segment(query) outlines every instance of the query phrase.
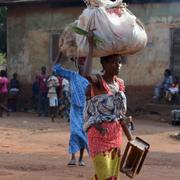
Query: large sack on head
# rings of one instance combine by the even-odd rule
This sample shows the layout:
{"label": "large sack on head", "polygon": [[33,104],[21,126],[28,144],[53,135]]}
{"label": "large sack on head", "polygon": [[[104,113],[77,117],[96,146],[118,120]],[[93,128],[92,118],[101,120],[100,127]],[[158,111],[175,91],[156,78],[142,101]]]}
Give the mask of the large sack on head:
{"label": "large sack on head", "polygon": [[71,27],[73,26],[77,26],[77,22],[76,21],[72,23],[65,28],[60,37],[59,42],[59,51],[65,54],[66,56],[71,58],[72,57],[77,57],[77,50],[76,39],[75,32],[73,32]]}
{"label": "large sack on head", "polygon": [[[112,54],[117,54],[126,55],[133,54],[141,50],[146,46],[147,40],[147,36],[145,30],[143,26],[137,18],[132,14],[129,11],[126,7],[116,7],[108,8],[104,6],[99,7],[94,8],[90,7],[86,8],[83,12],[79,17],[78,22],[78,26],[83,29],[88,31],[89,28],[95,28],[94,34],[103,39],[103,43],[99,43],[94,49],[94,54],[92,55],[98,57],[100,56],[104,56]],[[76,42],[78,49],[78,54],[81,56],[86,56],[88,48],[87,37],[76,34]]]}

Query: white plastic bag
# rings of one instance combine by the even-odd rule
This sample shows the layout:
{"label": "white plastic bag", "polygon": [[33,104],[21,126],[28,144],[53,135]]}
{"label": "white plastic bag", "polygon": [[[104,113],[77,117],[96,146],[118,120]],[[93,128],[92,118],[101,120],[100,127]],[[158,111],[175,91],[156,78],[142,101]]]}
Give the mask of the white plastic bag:
{"label": "white plastic bag", "polygon": [[105,6],[103,7],[118,6],[116,5],[122,3],[123,0],[109,1],[111,0],[83,0],[86,4],[87,6],[98,7]]}
{"label": "white plastic bag", "polygon": [[[96,8],[86,8],[80,16],[78,20],[78,26],[83,29],[88,31],[89,27],[97,29],[93,32],[102,39],[103,39],[103,43],[99,44],[94,48],[94,52],[93,56],[96,57],[104,56],[113,54],[117,54],[126,55],[133,54],[141,50],[146,46],[147,40],[147,36],[145,31],[142,25],[138,23],[137,19],[134,15],[129,13],[129,11],[125,8],[121,8],[113,9],[117,12],[115,13],[109,9],[108,11],[104,6]],[[78,48],[78,52],[79,56],[86,56],[88,52],[88,47],[87,38],[83,36],[76,34],[76,43]]]}
{"label": "white plastic bag", "polygon": [[[84,0],[91,3],[82,13],[79,17],[73,24],[87,31],[91,28],[92,29],[96,29],[94,32],[96,36],[100,37],[103,41],[103,43],[98,43],[94,48],[93,56],[98,57],[105,56],[113,54],[127,55],[134,54],[139,51],[143,49],[146,45],[147,41],[147,36],[144,28],[140,21],[122,4],[122,0],[118,0],[114,2],[107,0]],[[66,28],[61,36],[59,46],[61,51],[70,57],[86,57],[88,52],[88,44],[86,36],[79,35],[72,31],[70,27],[72,24]]]}

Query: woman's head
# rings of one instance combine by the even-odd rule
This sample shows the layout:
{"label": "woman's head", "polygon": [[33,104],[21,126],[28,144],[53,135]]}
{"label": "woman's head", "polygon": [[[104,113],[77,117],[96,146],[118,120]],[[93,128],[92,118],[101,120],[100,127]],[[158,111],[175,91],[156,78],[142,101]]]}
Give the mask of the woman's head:
{"label": "woman's head", "polygon": [[18,73],[13,73],[13,78],[16,79],[18,75],[16,74]]}
{"label": "woman's head", "polygon": [[164,76],[170,76],[171,74],[171,73],[170,69],[165,69],[164,74]]}
{"label": "woman's head", "polygon": [[6,77],[7,75],[6,71],[5,70],[1,70],[0,74],[2,77]]}
{"label": "woman's head", "polygon": [[103,69],[104,73],[106,73],[110,75],[118,75],[120,71],[120,69],[122,65],[122,59],[120,55],[111,55],[107,56],[101,57],[101,62]]}
{"label": "woman's head", "polygon": [[46,74],[46,67],[44,66],[41,67],[41,72],[42,74]]}

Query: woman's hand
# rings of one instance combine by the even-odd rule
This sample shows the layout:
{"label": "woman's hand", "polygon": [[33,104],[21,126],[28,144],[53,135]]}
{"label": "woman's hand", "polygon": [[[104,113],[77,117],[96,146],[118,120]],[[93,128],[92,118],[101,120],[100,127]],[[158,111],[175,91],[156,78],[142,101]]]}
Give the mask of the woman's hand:
{"label": "woman's hand", "polygon": [[133,139],[131,132],[128,128],[125,120],[122,119],[121,121],[121,125],[124,132],[128,140],[128,141],[132,141]]}
{"label": "woman's hand", "polygon": [[89,48],[92,48],[94,45],[94,31],[97,29],[89,29],[87,36],[87,39],[89,44]]}
{"label": "woman's hand", "polygon": [[108,131],[108,129],[103,127],[99,124],[94,124],[94,127],[104,136]]}
{"label": "woman's hand", "polygon": [[107,128],[105,128],[101,127],[99,130],[99,131],[103,136],[108,132]]}

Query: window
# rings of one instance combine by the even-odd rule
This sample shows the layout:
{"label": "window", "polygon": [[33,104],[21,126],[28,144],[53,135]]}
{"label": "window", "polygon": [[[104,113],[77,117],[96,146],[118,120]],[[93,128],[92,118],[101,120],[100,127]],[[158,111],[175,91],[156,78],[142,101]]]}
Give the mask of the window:
{"label": "window", "polygon": [[52,35],[51,33],[50,42],[50,61],[53,62],[54,62],[58,54],[59,50],[59,38],[61,33],[53,33]]}

